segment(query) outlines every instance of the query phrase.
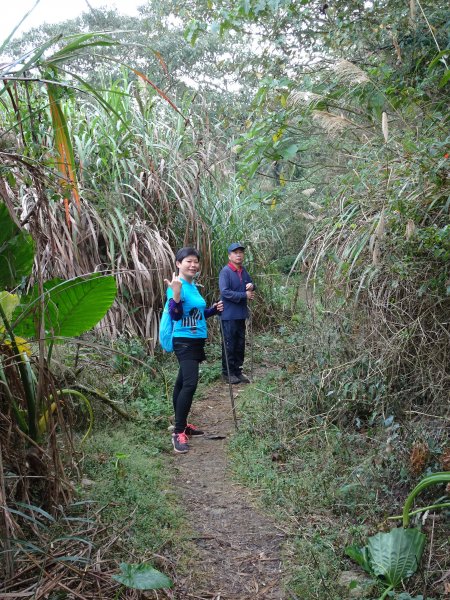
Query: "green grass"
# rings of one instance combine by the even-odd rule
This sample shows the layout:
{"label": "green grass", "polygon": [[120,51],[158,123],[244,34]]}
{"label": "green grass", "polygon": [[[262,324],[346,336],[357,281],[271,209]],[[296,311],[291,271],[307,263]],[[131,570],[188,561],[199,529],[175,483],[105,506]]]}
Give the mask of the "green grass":
{"label": "green grass", "polygon": [[171,544],[174,538],[182,530],[183,514],[172,491],[173,487],[167,464],[170,440],[166,432],[153,430],[142,423],[136,424],[132,423],[96,431],[86,446],[84,467],[85,477],[96,482],[84,495],[106,507],[102,512],[102,520],[106,523],[114,523],[116,529],[126,528],[126,535],[130,545],[137,554],[144,554],[149,551],[161,552],[164,547]]}
{"label": "green grass", "polygon": [[[348,544],[364,545],[369,535],[388,527],[387,517],[401,512],[401,506],[414,481],[406,465],[411,444],[417,437],[414,428],[373,410],[374,400],[368,402],[363,380],[358,380],[359,370],[344,371],[319,390],[320,372],[339,360],[338,347],[329,331],[325,343],[314,336],[300,303],[301,322],[290,322],[274,334],[264,333],[255,339],[255,364],[267,366],[267,374],[240,392],[238,403],[240,430],[230,442],[229,451],[235,478],[256,491],[259,502],[288,534],[284,558],[288,591],[301,600],[344,599],[349,597],[349,583],[340,579],[342,573],[358,569],[343,553]],[[173,356],[164,355],[149,359],[149,369],[121,363],[109,382],[109,394],[136,417],[133,423],[125,423],[112,414],[109,422],[104,416],[85,448],[84,476],[96,482],[86,494],[105,505],[101,518],[119,528],[125,527],[128,545],[137,556],[150,552],[180,556],[176,569],[180,574],[186,566],[182,559],[189,544],[190,532],[177,498],[172,492],[170,440],[167,425],[172,413],[171,392],[177,371],[177,363]],[[205,394],[220,375],[220,346],[214,342],[207,347],[208,363],[202,363],[197,397]],[[348,392],[342,381],[359,381],[357,392]],[[328,413],[339,393],[343,398],[338,412]],[[440,437],[436,442],[437,452],[442,445]],[[376,597],[376,590],[372,590],[369,597]]]}
{"label": "green grass", "polygon": [[[83,475],[94,483],[81,491],[83,497],[94,500],[104,507],[101,514],[103,522],[113,524],[116,530],[124,528],[128,547],[138,556],[150,552],[161,553],[165,547],[172,546],[175,537],[185,530],[183,526],[183,513],[174,494],[170,462],[172,458],[170,436],[167,429],[172,411],[172,403],[170,393],[175,375],[175,363],[171,356],[159,357],[149,357],[138,339],[118,341],[117,347],[127,356],[118,355],[110,357],[111,368],[106,377],[100,367],[90,362],[90,369],[82,374],[88,385],[95,369],[96,379],[106,385],[105,393],[133,418],[127,422],[96,401],[96,419],[93,433],[83,446],[84,456]],[[146,362],[147,366],[132,361],[134,357]]]}
{"label": "green grass", "polygon": [[[367,536],[386,525],[386,517],[399,511],[406,482],[400,466],[401,442],[393,436],[393,430],[379,423],[370,430],[359,431],[354,428],[343,428],[314,416],[310,409],[315,405],[311,398],[297,389],[295,376],[290,376],[284,371],[271,372],[261,381],[245,389],[240,398],[241,425],[238,433],[231,442],[229,448],[233,471],[239,481],[258,491],[260,503],[290,535],[287,546],[285,564],[288,569],[288,589],[303,600],[348,598],[348,584],[340,583],[340,573],[356,568],[344,555],[345,546],[354,543],[362,545]],[[385,452],[389,436],[394,447],[391,455]],[[283,350],[279,351],[279,360],[283,361]]]}
{"label": "green grass", "polygon": [[[127,355],[110,358],[111,370],[105,380],[108,395],[133,417],[132,422],[126,422],[113,413],[105,412],[104,405],[96,404],[96,421],[93,434],[83,446],[85,456],[83,467],[84,477],[96,483],[81,492],[84,497],[94,500],[105,506],[102,512],[102,520],[106,523],[114,523],[116,530],[125,527],[129,546],[138,556],[150,552],[160,553],[168,546],[177,556],[181,551],[181,547],[188,542],[190,531],[184,520],[184,513],[176,495],[173,480],[176,474],[172,469],[172,449],[167,429],[173,414],[171,394],[179,366],[173,354],[148,357],[139,339],[123,340],[116,345]],[[211,343],[206,350],[210,361],[201,365],[198,389],[196,395],[200,396],[220,375],[220,345]],[[84,378],[89,385],[95,368],[97,381],[101,373],[92,362]],[[147,363],[148,368],[141,364],[133,363],[133,356]]]}

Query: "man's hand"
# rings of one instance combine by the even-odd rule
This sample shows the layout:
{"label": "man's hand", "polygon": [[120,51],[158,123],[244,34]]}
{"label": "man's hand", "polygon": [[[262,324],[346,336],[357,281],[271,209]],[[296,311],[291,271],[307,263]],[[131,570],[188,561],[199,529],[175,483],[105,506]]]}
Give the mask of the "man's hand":
{"label": "man's hand", "polygon": [[[247,299],[252,300],[254,299],[255,293],[253,290],[254,289],[247,289],[246,293]],[[248,284],[246,285],[250,285],[252,284]]]}
{"label": "man's hand", "polygon": [[246,286],[246,290],[250,290],[253,291],[254,289],[254,284],[252,283],[247,283]]}
{"label": "man's hand", "polygon": [[223,301],[221,300],[218,302],[213,304],[213,307],[217,309],[218,312],[223,312],[224,308]]}

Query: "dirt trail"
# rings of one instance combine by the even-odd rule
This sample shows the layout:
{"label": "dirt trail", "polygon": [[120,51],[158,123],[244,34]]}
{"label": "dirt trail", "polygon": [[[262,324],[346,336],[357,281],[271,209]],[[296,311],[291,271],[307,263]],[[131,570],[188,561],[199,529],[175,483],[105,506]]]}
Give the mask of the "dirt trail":
{"label": "dirt trail", "polygon": [[[194,438],[190,442],[190,453],[175,458],[178,471],[177,490],[180,494],[193,531],[193,542],[197,551],[189,560],[191,567],[191,575],[178,582],[176,598],[180,600],[196,599],[203,600],[279,600],[283,598],[281,587],[281,550],[284,539],[283,534],[271,521],[252,506],[249,492],[231,480],[228,470],[226,451],[227,440],[234,430],[228,386],[224,384],[218,384],[209,390],[208,397],[202,400],[195,399],[190,421],[205,430],[207,436]],[[207,434],[225,436],[225,439],[210,439]],[[233,386],[234,393],[238,395],[240,386]]]}

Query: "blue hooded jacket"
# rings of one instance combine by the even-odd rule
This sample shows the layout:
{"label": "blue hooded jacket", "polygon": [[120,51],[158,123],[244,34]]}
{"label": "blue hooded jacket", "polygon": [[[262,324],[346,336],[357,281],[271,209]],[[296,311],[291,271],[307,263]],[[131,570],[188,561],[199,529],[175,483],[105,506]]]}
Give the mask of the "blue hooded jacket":
{"label": "blue hooded jacket", "polygon": [[246,284],[253,282],[249,274],[243,266],[240,276],[238,271],[232,270],[228,264],[221,271],[219,275],[219,286],[221,297],[224,305],[224,309],[221,315],[222,320],[239,320],[248,318],[248,314],[246,288]]}

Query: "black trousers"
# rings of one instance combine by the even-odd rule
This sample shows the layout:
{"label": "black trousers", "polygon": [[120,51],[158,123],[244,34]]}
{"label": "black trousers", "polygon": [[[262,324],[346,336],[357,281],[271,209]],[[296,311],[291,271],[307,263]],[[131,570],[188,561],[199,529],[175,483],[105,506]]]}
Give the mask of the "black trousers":
{"label": "black trousers", "polygon": [[179,369],[173,392],[173,405],[175,417],[175,433],[182,433],[185,429],[187,425],[187,419],[192,405],[193,397],[197,387],[199,374],[199,365],[205,358],[204,347],[205,343],[205,339],[174,338],[174,351],[177,357],[179,364]]}
{"label": "black trousers", "polygon": [[198,382],[199,368],[200,361],[196,360],[188,359],[179,361],[179,372],[175,384],[173,394],[173,403],[175,418],[175,433],[180,433],[184,431],[187,425],[187,418],[191,408],[193,397],[197,387]]}
{"label": "black trousers", "polygon": [[244,360],[245,350],[245,319],[238,320],[222,320],[223,330],[222,357],[222,372],[226,377],[228,374],[226,361],[225,350],[227,355],[230,375],[239,376],[242,372],[242,368]]}

